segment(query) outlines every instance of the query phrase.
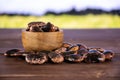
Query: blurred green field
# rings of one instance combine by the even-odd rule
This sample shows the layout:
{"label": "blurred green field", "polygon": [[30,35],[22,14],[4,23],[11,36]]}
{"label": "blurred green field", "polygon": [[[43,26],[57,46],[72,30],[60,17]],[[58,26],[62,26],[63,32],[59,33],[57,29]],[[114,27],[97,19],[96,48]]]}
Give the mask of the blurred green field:
{"label": "blurred green field", "polygon": [[82,29],[87,28],[99,28],[97,29],[101,28],[99,29],[103,28],[101,29],[108,28],[120,28],[120,16],[116,15],[112,15],[108,14],[110,15],[105,14],[97,15],[90,14],[86,15],[67,15],[63,14],[65,15],[58,15],[60,16],[53,15],[37,16],[11,16],[3,15],[5,16],[0,16],[0,28],[26,28],[28,23],[32,21],[37,21],[50,22],[57,26],[61,28],[71,28],[69,29],[76,28],[74,29],[78,28]]}

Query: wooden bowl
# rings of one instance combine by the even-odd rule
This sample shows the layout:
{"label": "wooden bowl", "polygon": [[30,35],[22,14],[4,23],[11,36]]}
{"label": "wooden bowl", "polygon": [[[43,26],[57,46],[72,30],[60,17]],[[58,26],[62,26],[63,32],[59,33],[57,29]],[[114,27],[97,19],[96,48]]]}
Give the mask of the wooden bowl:
{"label": "wooden bowl", "polygon": [[26,51],[37,51],[46,50],[50,51],[55,49],[61,47],[63,42],[63,31],[55,32],[36,32],[22,31],[22,43],[25,50]]}

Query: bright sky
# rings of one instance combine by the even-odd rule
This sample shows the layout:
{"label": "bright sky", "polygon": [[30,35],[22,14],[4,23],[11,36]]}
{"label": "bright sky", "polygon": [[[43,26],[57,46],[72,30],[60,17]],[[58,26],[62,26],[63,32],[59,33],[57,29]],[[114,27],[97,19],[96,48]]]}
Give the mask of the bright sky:
{"label": "bright sky", "polygon": [[15,13],[13,12],[22,13],[29,13],[33,14],[40,15],[44,14],[47,10],[50,10],[58,12],[69,10],[73,8],[73,6],[76,10],[80,11],[78,10],[82,10],[88,8],[101,9],[109,11],[109,10],[116,9],[120,9],[120,0],[0,0],[0,13],[7,12]]}

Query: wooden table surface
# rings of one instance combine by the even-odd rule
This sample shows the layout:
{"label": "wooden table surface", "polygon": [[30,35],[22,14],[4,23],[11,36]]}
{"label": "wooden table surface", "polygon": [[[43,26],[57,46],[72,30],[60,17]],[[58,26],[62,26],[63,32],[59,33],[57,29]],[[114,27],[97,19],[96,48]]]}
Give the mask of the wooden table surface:
{"label": "wooden table surface", "polygon": [[[41,65],[33,65],[27,64],[24,60],[17,58],[7,58],[4,56],[0,55],[0,80],[94,80],[98,79],[103,80],[120,80],[120,29],[76,29],[78,30],[73,29],[67,30],[69,29],[65,30],[64,31],[64,41],[67,42],[74,43],[72,44],[78,43],[82,43],[89,47],[101,47],[105,49],[109,49],[114,51],[116,53],[114,58],[113,58],[112,62],[98,63],[91,64],[83,63],[78,63],[72,64],[74,63],[68,63],[64,62],[61,64],[56,64],[48,63]],[[6,50],[15,48],[22,49],[23,49],[21,39],[21,29],[0,29],[0,53],[4,53]]]}

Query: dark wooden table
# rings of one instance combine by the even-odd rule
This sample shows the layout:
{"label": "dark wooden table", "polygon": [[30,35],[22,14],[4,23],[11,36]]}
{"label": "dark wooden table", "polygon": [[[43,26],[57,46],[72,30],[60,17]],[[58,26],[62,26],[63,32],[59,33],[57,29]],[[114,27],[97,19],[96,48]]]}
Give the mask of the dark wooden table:
{"label": "dark wooden table", "polygon": [[[98,63],[90,64],[82,63],[76,64],[67,63],[63,62],[62,64],[56,64],[48,63],[41,65],[33,65],[27,64],[24,60],[17,58],[7,58],[3,56],[0,56],[0,80],[94,80],[98,79],[103,80],[120,80],[120,29],[80,29],[76,30],[70,29],[72,30],[64,30],[64,40],[65,42],[78,43],[82,43],[88,46],[89,47],[101,47],[105,49],[109,49],[114,51],[116,53],[114,58],[113,58],[112,62]],[[22,49],[23,49],[21,39],[21,29],[0,29],[0,53],[2,53],[9,49],[17,48]]]}

